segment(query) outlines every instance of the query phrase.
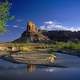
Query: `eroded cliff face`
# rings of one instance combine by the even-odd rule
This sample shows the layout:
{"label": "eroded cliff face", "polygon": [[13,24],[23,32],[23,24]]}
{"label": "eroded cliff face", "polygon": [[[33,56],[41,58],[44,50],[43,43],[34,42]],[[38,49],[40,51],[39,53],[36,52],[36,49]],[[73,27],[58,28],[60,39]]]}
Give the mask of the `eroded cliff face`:
{"label": "eroded cliff face", "polygon": [[36,25],[31,21],[29,21],[27,25],[27,31],[26,29],[27,33],[26,31],[27,37],[27,39],[31,41],[39,41],[48,40],[48,37],[44,36],[38,29]]}
{"label": "eroded cliff face", "polygon": [[45,41],[49,40],[47,36],[45,36],[41,33],[41,29],[40,31],[37,26],[36,27],[36,23],[35,25],[32,21],[29,21],[27,24],[26,30],[24,31],[22,35],[19,39],[15,40],[15,41],[19,42],[17,41],[22,42],[24,41],[25,43],[26,41],[33,42]]}
{"label": "eroded cliff face", "polygon": [[30,20],[27,24],[27,33],[37,33],[38,31],[38,30],[35,24],[31,21]]}

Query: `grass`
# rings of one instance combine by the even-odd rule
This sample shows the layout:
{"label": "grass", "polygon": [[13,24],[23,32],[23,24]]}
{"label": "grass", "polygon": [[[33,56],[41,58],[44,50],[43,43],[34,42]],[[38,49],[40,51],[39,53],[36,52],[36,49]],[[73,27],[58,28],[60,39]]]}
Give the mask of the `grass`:
{"label": "grass", "polygon": [[36,51],[37,49],[37,51],[41,49],[47,49],[48,51],[48,53],[53,54],[55,54],[55,51],[60,51],[58,50],[63,51],[69,52],[73,54],[80,54],[80,42],[77,42],[77,43],[69,41],[70,42],[56,42],[51,44],[47,43],[10,43],[0,44],[1,47],[1,45],[4,46],[2,45],[6,46],[4,45],[9,46],[13,46],[18,47],[21,51],[22,52],[27,52]]}

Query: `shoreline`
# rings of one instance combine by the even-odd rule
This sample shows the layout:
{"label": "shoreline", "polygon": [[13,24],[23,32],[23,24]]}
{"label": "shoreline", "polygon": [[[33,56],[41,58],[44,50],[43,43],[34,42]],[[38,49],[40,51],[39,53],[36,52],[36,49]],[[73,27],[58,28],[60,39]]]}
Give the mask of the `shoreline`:
{"label": "shoreline", "polygon": [[59,53],[66,54],[76,56],[80,57],[80,52],[79,52],[75,50],[59,50],[55,52],[61,52]]}

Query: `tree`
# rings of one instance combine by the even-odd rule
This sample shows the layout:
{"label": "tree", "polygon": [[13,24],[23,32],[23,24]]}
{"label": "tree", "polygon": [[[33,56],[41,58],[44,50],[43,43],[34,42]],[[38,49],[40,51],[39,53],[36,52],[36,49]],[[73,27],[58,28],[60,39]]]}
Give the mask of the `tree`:
{"label": "tree", "polygon": [[4,0],[3,2],[0,2],[0,32],[4,32],[6,29],[5,24],[6,26],[7,21],[10,19],[9,12],[10,8],[10,4],[8,0]]}

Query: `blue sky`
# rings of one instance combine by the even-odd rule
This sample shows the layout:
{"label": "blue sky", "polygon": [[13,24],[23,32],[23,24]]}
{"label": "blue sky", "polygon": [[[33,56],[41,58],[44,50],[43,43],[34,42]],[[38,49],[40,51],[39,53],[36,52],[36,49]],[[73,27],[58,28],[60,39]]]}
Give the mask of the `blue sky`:
{"label": "blue sky", "polygon": [[8,41],[13,40],[19,37],[20,37],[21,33],[26,29],[26,25],[29,20],[31,20],[39,26],[37,27],[40,27],[42,29],[53,30],[57,29],[60,30],[58,29],[62,30],[61,29],[65,30],[63,29],[69,30],[67,29],[74,30],[79,30],[80,28],[79,29],[80,25],[80,0],[10,0],[10,1],[12,4],[10,12],[10,16],[11,15],[15,16],[15,19],[11,21],[10,21],[6,24],[8,31],[6,33],[2,34],[0,34],[0,41]]}

